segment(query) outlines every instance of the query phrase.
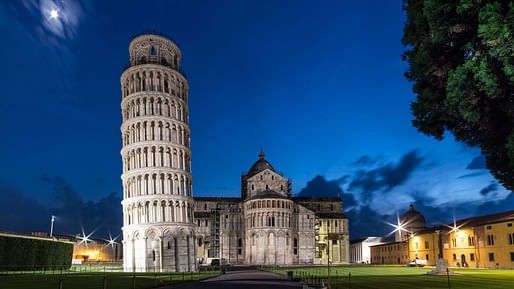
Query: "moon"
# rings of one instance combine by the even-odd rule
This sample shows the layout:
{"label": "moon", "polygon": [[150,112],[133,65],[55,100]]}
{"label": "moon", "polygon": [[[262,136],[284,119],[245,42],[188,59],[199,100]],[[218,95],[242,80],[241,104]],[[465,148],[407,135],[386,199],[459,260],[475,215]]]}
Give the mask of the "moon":
{"label": "moon", "polygon": [[50,11],[50,17],[54,19],[57,19],[59,16],[59,14],[57,10],[53,9]]}

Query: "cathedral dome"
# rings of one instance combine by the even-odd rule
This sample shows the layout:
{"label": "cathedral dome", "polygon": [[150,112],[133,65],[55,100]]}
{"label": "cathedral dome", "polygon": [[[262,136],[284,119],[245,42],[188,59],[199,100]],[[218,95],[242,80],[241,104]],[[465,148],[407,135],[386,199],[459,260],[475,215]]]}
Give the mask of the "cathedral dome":
{"label": "cathedral dome", "polygon": [[424,228],[426,224],[426,221],[423,215],[419,212],[415,210],[413,204],[411,204],[408,211],[401,216],[400,221],[403,224],[407,227],[412,228]]}
{"label": "cathedral dome", "polygon": [[275,172],[275,171],[273,167],[268,161],[264,159],[265,155],[261,148],[261,152],[259,154],[259,160],[254,163],[248,172],[247,177],[249,178],[265,170],[265,169],[269,169]]}

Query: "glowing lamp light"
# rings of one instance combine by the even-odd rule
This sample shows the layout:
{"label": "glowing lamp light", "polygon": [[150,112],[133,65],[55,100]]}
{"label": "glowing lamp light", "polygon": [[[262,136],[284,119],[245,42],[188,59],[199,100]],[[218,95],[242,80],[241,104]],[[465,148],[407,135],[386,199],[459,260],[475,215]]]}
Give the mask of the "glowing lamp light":
{"label": "glowing lamp light", "polygon": [[52,9],[50,12],[50,16],[52,19],[56,19],[59,17],[59,13],[58,10]]}

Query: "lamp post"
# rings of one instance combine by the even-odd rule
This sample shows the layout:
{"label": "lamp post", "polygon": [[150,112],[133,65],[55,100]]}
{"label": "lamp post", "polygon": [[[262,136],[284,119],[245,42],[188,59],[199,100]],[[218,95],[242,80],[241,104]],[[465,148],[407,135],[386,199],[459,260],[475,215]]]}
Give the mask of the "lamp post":
{"label": "lamp post", "polygon": [[55,219],[55,217],[53,214],[51,217],[51,223],[50,234],[50,238],[52,238],[53,234],[53,227]]}

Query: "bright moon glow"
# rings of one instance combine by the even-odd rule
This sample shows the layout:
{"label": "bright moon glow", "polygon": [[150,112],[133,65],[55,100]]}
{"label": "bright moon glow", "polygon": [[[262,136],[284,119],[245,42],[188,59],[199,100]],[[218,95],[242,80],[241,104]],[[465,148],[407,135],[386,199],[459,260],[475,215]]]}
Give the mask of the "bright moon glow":
{"label": "bright moon glow", "polygon": [[59,14],[57,10],[53,9],[50,11],[50,17],[54,19],[57,19],[59,16]]}

